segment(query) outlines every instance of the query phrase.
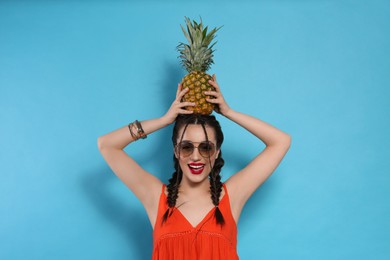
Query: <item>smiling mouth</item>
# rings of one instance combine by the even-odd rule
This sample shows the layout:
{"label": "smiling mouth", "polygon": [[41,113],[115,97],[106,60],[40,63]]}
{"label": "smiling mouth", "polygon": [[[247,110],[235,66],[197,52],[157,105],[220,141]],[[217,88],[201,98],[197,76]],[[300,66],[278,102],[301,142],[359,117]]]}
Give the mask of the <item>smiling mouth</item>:
{"label": "smiling mouth", "polygon": [[201,174],[203,172],[205,164],[204,166],[204,164],[194,165],[188,164],[188,166],[192,174]]}

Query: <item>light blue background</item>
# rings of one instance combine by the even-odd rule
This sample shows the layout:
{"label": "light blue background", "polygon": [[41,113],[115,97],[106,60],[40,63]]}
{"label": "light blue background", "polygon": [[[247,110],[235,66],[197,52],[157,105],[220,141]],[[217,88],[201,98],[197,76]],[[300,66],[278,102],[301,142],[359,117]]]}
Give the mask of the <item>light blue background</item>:
{"label": "light blue background", "polygon": [[[205,1],[74,1],[0,1],[0,8],[0,259],[149,259],[152,251],[152,230],[143,207],[134,196],[116,177],[105,163],[97,148],[97,137],[123,126],[136,119],[142,120],[162,116],[173,100],[178,82],[185,73],[180,67],[175,48],[180,41],[186,41],[178,24],[184,24],[184,16],[203,19],[211,27],[225,25],[218,33],[214,65],[209,73],[216,73],[226,99],[232,108],[264,120],[289,133],[293,139],[292,147],[279,168],[253,196],[244,209],[239,223],[238,252],[242,259],[390,259],[389,153],[390,9],[389,1]],[[149,171],[166,181],[172,173],[171,127],[167,127],[126,148],[127,152]],[[227,163],[223,170],[223,180],[243,167],[264,147],[258,140],[235,124],[219,116],[226,138],[223,151]]]}

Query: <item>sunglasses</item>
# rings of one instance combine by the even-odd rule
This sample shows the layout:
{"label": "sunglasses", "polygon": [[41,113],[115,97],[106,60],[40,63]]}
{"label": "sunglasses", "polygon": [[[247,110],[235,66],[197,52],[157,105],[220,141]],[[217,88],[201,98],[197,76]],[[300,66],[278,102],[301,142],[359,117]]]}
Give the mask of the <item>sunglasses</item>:
{"label": "sunglasses", "polygon": [[216,151],[216,147],[215,146],[212,142],[208,141],[201,142],[197,142],[198,146],[195,146],[193,142],[188,141],[184,141],[178,144],[177,144],[175,148],[177,153],[181,156],[183,157],[187,157],[191,155],[194,151],[195,148],[197,148],[199,152],[200,155],[205,158],[208,158],[214,155]]}

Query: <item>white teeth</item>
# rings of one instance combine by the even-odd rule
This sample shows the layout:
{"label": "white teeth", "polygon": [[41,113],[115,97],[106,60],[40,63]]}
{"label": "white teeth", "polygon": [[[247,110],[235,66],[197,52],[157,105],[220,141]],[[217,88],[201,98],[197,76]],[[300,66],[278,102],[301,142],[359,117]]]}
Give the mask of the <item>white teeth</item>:
{"label": "white teeth", "polygon": [[193,165],[189,165],[190,168],[199,169],[205,167],[202,165],[197,165],[199,166]]}

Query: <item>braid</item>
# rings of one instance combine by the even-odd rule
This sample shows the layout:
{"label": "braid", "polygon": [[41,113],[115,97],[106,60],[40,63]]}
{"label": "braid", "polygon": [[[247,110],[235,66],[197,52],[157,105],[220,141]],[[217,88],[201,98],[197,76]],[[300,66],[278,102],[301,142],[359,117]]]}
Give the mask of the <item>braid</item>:
{"label": "braid", "polygon": [[[176,170],[172,175],[172,178],[169,179],[169,184],[167,185],[168,191],[167,201],[168,203],[168,207],[167,211],[165,211],[161,224],[163,224],[166,220],[167,222],[168,216],[170,216],[172,214],[173,210],[172,210],[175,205],[176,205],[176,201],[179,194],[179,185],[182,176],[181,171],[179,175]],[[177,180],[180,179],[180,181]]]}
{"label": "braid", "polygon": [[[174,211],[172,210],[175,205],[176,205],[176,201],[178,197],[178,190],[182,177],[182,173],[178,167],[174,167],[179,170],[174,172],[172,176],[169,180],[169,184],[167,185],[168,193],[167,200],[168,208],[164,215],[163,216],[162,222],[163,224],[172,213]],[[175,166],[177,166],[177,159],[175,162]]]}
{"label": "braid", "polygon": [[210,177],[210,184],[211,198],[213,203],[216,207],[215,213],[215,217],[218,224],[224,225],[225,221],[223,216],[218,206],[219,206],[220,200],[220,196],[222,189],[222,185],[220,173],[222,166],[223,168],[224,162],[221,152],[220,153],[218,157],[215,162],[215,164],[209,175]]}
{"label": "braid", "polygon": [[180,173],[179,175],[177,171],[175,171],[172,176],[170,180],[169,178],[169,183],[167,186],[168,190],[168,194],[167,201],[169,207],[173,207],[176,205],[176,201],[178,196],[178,189],[180,181],[178,181],[179,177],[181,180],[182,174]]}
{"label": "braid", "polygon": [[[224,219],[222,214],[219,208],[220,196],[222,189],[222,185],[220,173],[221,169],[224,165],[224,161],[222,157],[222,153],[220,150],[220,154],[219,154],[217,159],[215,160],[214,167],[210,166],[212,168],[209,175],[210,184],[211,198],[213,203],[216,207],[215,213],[215,217],[218,224],[224,225]],[[206,129],[204,124],[201,124],[202,127],[204,131],[206,137],[206,141],[209,141]],[[208,159],[211,161],[211,158]]]}
{"label": "braid", "polygon": [[[178,191],[182,178],[182,172],[180,168],[179,162],[175,155],[173,157],[174,163],[174,167],[176,170],[173,174],[167,186],[168,192],[167,200],[168,208],[163,216],[162,223],[162,225],[173,212],[173,209],[176,204],[176,203],[178,196]],[[180,142],[182,141],[184,134],[185,131],[188,126],[188,122],[184,128],[182,135],[181,134]]]}

